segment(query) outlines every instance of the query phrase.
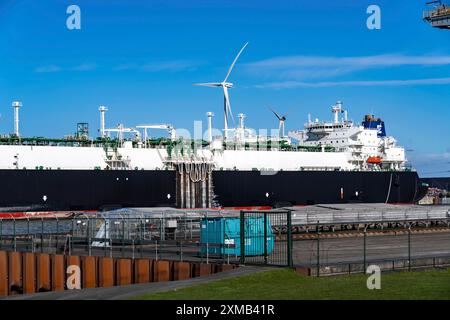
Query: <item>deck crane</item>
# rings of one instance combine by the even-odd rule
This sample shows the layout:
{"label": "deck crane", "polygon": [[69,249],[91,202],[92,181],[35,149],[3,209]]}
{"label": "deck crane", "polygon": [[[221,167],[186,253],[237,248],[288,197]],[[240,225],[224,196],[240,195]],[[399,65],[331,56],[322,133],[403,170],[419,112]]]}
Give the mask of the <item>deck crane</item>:
{"label": "deck crane", "polygon": [[167,130],[170,136],[170,138],[173,142],[176,138],[176,130],[172,125],[168,124],[151,124],[149,125],[143,125],[135,126],[137,127],[135,128],[144,129],[144,144],[146,148],[147,146],[148,135],[147,130],[150,129],[156,129]]}
{"label": "deck crane", "polygon": [[120,124],[116,127],[118,128],[114,128],[104,129],[105,134],[108,134],[109,136],[109,133],[116,132],[118,136],[120,143],[121,144],[123,143],[124,137],[123,135],[126,133],[130,133],[135,134],[135,137],[139,142],[140,138],[140,132],[134,128],[127,128],[122,125],[124,124]]}

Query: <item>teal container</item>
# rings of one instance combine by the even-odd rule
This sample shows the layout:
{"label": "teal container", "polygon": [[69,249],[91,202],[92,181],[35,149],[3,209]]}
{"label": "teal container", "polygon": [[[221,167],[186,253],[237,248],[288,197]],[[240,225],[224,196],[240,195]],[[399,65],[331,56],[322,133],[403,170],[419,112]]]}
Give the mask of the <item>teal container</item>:
{"label": "teal container", "polygon": [[[224,255],[241,256],[240,218],[236,217],[216,217],[214,218],[203,218],[201,221],[201,230],[200,234],[201,254]],[[257,256],[264,255],[264,217],[262,216],[248,217],[245,220],[245,256]],[[274,243],[275,237],[272,231],[269,217],[268,216],[266,221],[267,239],[267,254],[272,254],[274,247]]]}

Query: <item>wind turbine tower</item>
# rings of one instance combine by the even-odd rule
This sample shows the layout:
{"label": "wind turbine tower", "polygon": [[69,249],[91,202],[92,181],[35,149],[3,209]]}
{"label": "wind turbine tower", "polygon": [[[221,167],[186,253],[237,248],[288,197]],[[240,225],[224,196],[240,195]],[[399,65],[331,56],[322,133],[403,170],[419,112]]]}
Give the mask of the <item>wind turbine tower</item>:
{"label": "wind turbine tower", "polygon": [[271,109],[270,110],[272,111],[279,121],[279,136],[280,138],[284,138],[285,136],[285,123],[287,114],[283,115],[282,116],[278,114],[275,110]]}

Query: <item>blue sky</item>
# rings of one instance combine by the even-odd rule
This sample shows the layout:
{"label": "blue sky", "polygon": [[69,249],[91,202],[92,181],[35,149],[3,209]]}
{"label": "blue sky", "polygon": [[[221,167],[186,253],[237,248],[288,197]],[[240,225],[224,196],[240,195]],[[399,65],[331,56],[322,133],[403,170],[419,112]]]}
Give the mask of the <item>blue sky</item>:
{"label": "blue sky", "polygon": [[[89,122],[93,136],[98,128],[98,105],[103,104],[108,107],[107,124],[112,127],[119,123],[132,126],[142,123],[171,123],[178,128],[192,128],[194,120],[204,120],[206,111],[215,111],[214,126],[221,127],[223,98],[220,90],[192,86],[192,83],[222,81],[233,58],[245,42],[250,42],[228,80],[236,85],[230,92],[233,113],[247,113],[246,125],[255,128],[277,128],[277,122],[267,107],[272,106],[281,113],[291,109],[285,126],[290,130],[302,128],[309,112],[314,118],[331,119],[330,106],[337,100],[342,100],[353,120],[359,122],[366,113],[373,113],[386,121],[388,134],[396,137],[399,144],[406,148],[408,158],[421,176],[450,176],[450,31],[433,29],[421,20],[424,1],[399,0],[283,1],[239,1],[211,0],[207,1],[79,0],[66,1],[0,0],[0,134],[12,133],[12,101],[17,99],[23,102],[21,113],[21,135],[59,137],[73,133],[77,122]],[[375,3],[381,7],[382,30],[370,30],[366,28],[367,6]],[[71,3],[81,7],[81,30],[67,30],[66,25],[66,9]]]}

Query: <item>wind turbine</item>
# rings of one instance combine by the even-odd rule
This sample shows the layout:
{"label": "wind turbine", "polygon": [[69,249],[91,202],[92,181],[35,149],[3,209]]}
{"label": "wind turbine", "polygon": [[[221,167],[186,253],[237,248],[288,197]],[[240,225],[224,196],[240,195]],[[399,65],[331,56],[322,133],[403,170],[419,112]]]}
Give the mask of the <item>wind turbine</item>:
{"label": "wind turbine", "polygon": [[284,138],[285,136],[285,125],[286,117],[288,113],[285,114],[281,116],[274,110],[272,108],[268,108],[272,111],[279,121],[279,134],[280,138]]}
{"label": "wind turbine", "polygon": [[224,94],[224,135],[226,140],[228,137],[228,118],[230,114],[234,124],[234,118],[231,109],[230,101],[229,96],[228,89],[233,87],[233,83],[227,82],[230,75],[236,62],[243,51],[248,44],[248,41],[241,49],[235,58],[230,67],[226,75],[226,76],[222,82],[210,83],[200,83],[194,84],[195,86],[216,87],[222,87]]}

